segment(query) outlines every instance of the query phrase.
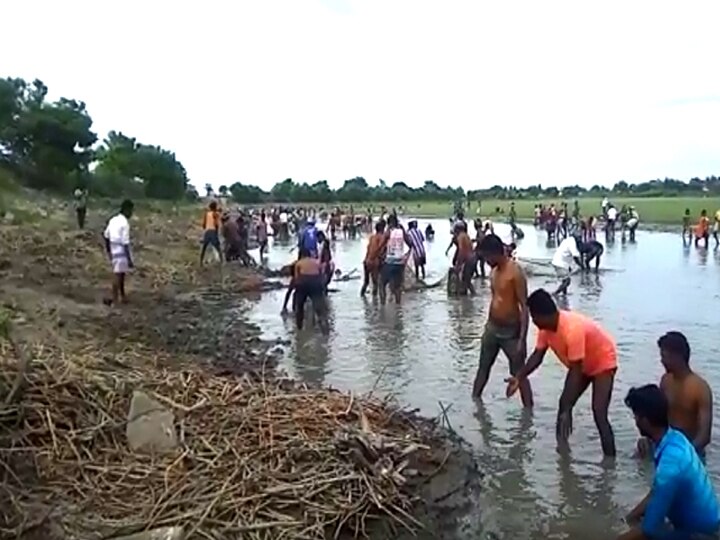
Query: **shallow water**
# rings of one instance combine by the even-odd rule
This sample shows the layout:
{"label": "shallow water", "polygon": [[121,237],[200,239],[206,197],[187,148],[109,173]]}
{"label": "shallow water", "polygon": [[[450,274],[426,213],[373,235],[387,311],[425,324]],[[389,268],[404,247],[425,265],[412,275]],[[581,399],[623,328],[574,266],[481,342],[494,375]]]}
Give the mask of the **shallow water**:
{"label": "shallow water", "polygon": [[[279,316],[285,290],[267,293],[253,309],[251,319],[260,324],[269,337],[289,337],[291,343],[283,365],[296,378],[362,392],[376,387],[431,416],[438,416],[445,406],[451,426],[474,445],[485,477],[485,491],[478,503],[488,538],[603,538],[623,529],[621,518],[646,492],[653,469],[632,457],[637,436],[632,417],[622,403],[629,387],[659,381],[662,371],[655,340],[671,328],[685,332],[692,346],[692,366],[715,387],[720,380],[720,369],[716,361],[720,312],[720,254],[683,246],[678,234],[640,231],[635,244],[616,242],[606,248],[599,276],[574,277],[567,299],[568,307],[593,317],[614,334],[619,350],[619,369],[610,413],[619,453],[614,465],[603,464],[599,441],[590,410],[590,392],[581,398],[575,410],[571,457],[561,457],[556,450],[554,427],[557,402],[566,372],[551,354],[531,380],[537,403],[532,414],[523,413],[518,399],[505,400],[503,378],[507,376],[507,362],[501,352],[484,395],[484,405],[478,407],[470,397],[489,297],[489,285],[477,281],[478,296],[471,298],[448,298],[444,288],[406,294],[400,307],[392,303],[383,307],[359,297],[360,280],[334,284],[339,291],[331,295],[332,331],[327,339],[310,330],[299,333]],[[428,282],[444,275],[450,260],[444,254],[449,238],[449,221],[432,219],[437,239],[428,245]],[[362,267],[366,240],[339,240],[335,245],[335,264],[345,271]],[[521,259],[549,260],[554,249],[546,247],[544,234],[524,225],[525,236],[517,249]],[[529,289],[556,286],[547,266],[532,264],[537,273],[529,277]],[[707,453],[707,464],[717,487],[720,476],[720,454],[713,443]],[[291,259],[288,246],[272,246],[268,266],[277,267]],[[509,228],[500,224],[497,232],[508,241]],[[529,348],[535,338],[532,327]]]}

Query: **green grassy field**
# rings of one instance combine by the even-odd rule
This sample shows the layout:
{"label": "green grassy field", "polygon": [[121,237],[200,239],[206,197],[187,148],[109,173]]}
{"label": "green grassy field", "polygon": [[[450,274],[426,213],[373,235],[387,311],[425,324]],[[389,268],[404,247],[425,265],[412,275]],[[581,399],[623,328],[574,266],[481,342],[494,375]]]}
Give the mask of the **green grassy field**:
{"label": "green grassy field", "polygon": [[[608,198],[619,210],[624,204],[635,206],[643,223],[670,225],[682,223],[682,217],[686,208],[690,210],[693,222],[697,220],[701,210],[706,209],[711,219],[720,207],[720,197],[707,197],[625,198]],[[443,201],[430,201],[419,203],[414,202],[400,203],[386,203],[387,208],[403,206],[404,215],[414,215],[420,217],[449,217],[452,212],[453,204]],[[466,211],[467,217],[479,216],[500,219],[507,217],[510,204],[510,200],[483,200],[479,215],[477,203],[473,203]],[[560,205],[562,199],[520,199],[514,201],[518,219],[529,220],[534,217],[534,206],[539,203],[547,205],[553,204]],[[579,198],[581,215],[601,214],[601,198]],[[572,212],[574,199],[564,199],[568,204],[569,211]],[[357,209],[367,207],[368,203],[358,203],[353,206]],[[379,203],[372,204],[377,210]]]}

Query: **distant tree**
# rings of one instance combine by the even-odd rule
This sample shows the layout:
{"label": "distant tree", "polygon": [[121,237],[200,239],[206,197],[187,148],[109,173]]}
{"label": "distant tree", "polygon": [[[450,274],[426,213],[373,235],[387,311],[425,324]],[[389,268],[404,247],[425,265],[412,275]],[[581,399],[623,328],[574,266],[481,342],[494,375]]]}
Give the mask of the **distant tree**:
{"label": "distant tree", "polygon": [[186,196],[188,180],[185,169],[172,152],[165,150],[160,147],[137,143],[136,139],[117,132],[111,131],[97,152],[98,164],[95,171],[101,191],[108,189],[103,184],[107,182],[119,187],[123,195],[136,189],[137,184],[141,183],[145,196],[160,199],[178,200]]}

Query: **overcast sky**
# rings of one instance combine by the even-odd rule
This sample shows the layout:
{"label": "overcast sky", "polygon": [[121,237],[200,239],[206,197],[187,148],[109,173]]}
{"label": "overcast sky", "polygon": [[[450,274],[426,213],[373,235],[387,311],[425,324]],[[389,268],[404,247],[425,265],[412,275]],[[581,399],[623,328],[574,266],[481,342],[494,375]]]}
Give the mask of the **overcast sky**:
{"label": "overcast sky", "polygon": [[266,188],[285,178],[313,182],[324,178],[334,185],[354,176],[419,185],[426,179],[470,189],[500,184],[594,184],[668,177],[684,179],[720,173],[720,1],[498,1],[350,0],[126,1],[24,0],[3,2],[3,27],[0,33],[0,75],[43,79],[53,98],[62,96],[85,100],[101,138],[111,128],[176,152],[195,185],[251,182]]}

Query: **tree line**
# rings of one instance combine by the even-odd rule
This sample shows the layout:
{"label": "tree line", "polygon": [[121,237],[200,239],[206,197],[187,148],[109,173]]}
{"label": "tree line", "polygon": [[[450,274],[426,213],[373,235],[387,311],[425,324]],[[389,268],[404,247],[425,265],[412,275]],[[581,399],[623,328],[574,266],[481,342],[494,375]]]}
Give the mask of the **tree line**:
{"label": "tree line", "polygon": [[[198,198],[198,193],[190,182],[185,169],[172,151],[153,145],[145,144],[121,132],[111,131],[101,141],[93,130],[93,122],[84,102],[66,98],[49,101],[47,87],[40,79],[29,82],[19,78],[0,79],[0,167],[8,170],[29,187],[67,193],[76,187],[87,187],[94,196],[170,199]],[[332,189],[326,180],[309,183],[286,179],[278,182],[268,191],[250,183],[238,182],[220,187],[218,193],[242,204],[270,202],[326,203],[339,202],[441,201],[572,197],[613,195],[617,196],[666,197],[685,195],[720,195],[720,177],[712,176],[704,179],[693,178],[688,181],[665,178],[634,184],[620,180],[611,187],[595,185],[588,189],[578,185],[562,187],[535,185],[520,187],[495,185],[487,189],[466,190],[462,187],[441,186],[433,180],[427,180],[421,187],[412,187],[401,181],[387,182],[381,179],[373,186],[361,176],[346,180],[340,188]],[[212,185],[207,183],[204,195],[215,196]]]}

